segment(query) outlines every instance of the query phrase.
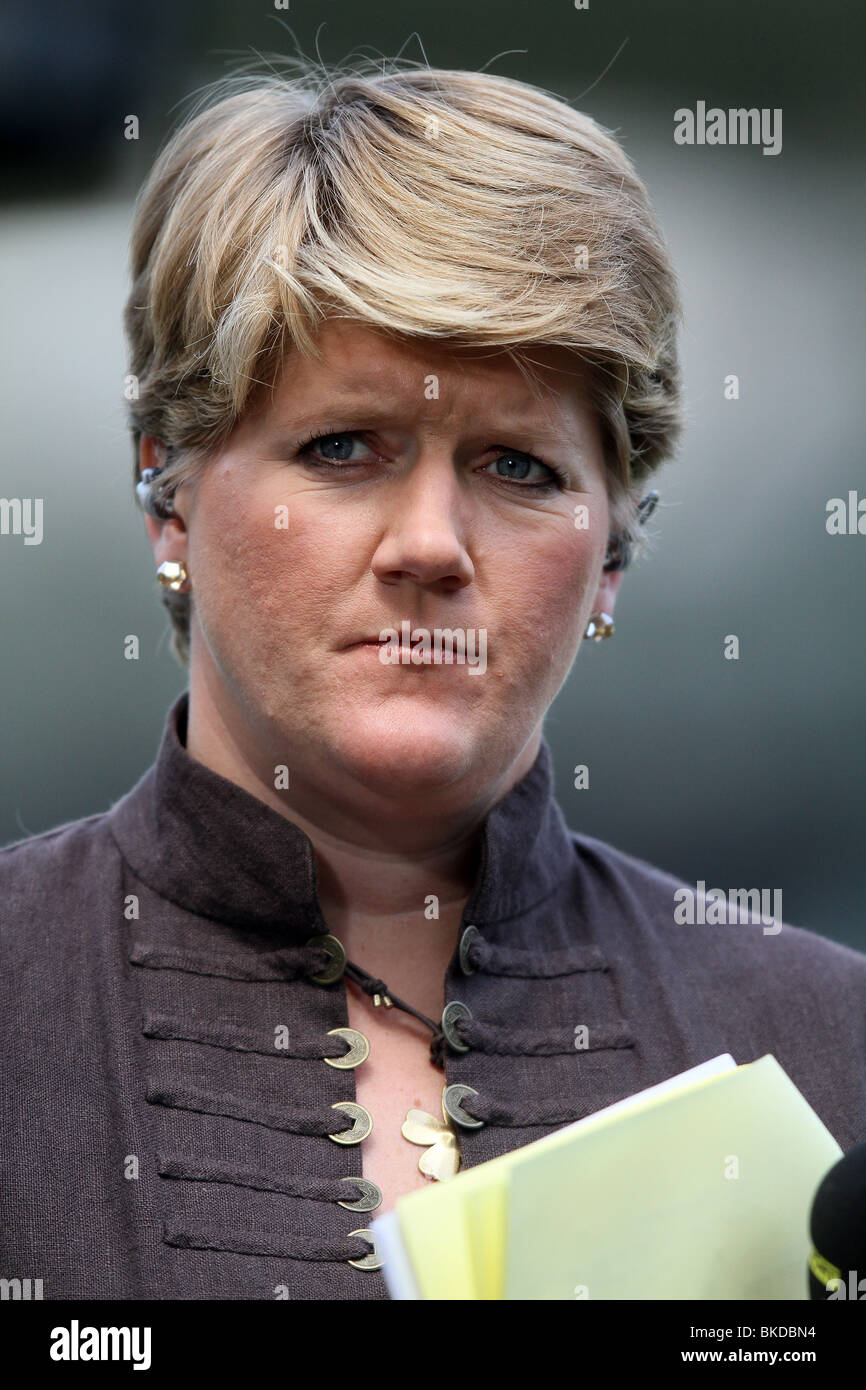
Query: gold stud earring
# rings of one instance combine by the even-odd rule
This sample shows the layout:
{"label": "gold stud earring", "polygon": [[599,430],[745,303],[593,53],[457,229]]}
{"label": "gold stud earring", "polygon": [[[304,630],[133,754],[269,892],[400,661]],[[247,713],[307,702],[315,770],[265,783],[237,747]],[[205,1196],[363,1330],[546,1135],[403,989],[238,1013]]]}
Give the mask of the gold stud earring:
{"label": "gold stud earring", "polygon": [[613,635],[615,629],[612,616],[602,612],[598,612],[591,615],[584,634],[584,638],[600,641]]}
{"label": "gold stud earring", "polygon": [[178,561],[166,560],[159,565],[156,572],[158,581],[162,586],[175,592],[179,591],[189,578],[188,570],[183,560]]}

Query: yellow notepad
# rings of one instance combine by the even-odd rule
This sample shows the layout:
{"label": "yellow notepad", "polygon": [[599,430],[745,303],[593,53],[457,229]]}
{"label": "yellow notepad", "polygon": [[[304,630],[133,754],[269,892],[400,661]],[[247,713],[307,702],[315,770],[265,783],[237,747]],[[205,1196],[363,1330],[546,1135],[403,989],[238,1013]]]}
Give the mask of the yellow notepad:
{"label": "yellow notepad", "polygon": [[772,1055],[751,1064],[737,1068],[730,1057],[719,1058],[524,1147],[399,1200],[394,1211],[372,1224],[380,1235],[391,1296],[442,1299],[807,1298],[808,1212],[817,1184],[842,1151]]}

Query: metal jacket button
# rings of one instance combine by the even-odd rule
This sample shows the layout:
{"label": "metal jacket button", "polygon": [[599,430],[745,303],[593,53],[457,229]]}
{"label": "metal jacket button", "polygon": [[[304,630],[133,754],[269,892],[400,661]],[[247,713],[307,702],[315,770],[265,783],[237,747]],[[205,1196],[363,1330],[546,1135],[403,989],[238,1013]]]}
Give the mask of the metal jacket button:
{"label": "metal jacket button", "polygon": [[454,1122],[464,1128],[472,1129],[482,1127],[485,1121],[472,1117],[462,1109],[462,1101],[469,1096],[478,1096],[478,1092],[470,1086],[460,1083],[454,1083],[446,1087],[443,1092],[442,1103],[446,1112]]}
{"label": "metal jacket button", "polygon": [[311,981],[322,984],[330,984],[342,977],[347,959],[346,952],[341,942],[335,937],[329,934],[319,934],[309,939],[306,943],[306,947],[315,947],[325,950],[329,957],[329,962],[320,973],[308,976]]}
{"label": "metal jacket button", "polygon": [[458,1019],[472,1020],[472,1014],[468,1007],[460,1001],[452,1001],[446,1004],[441,1020],[441,1026],[447,1040],[451,1047],[460,1052],[466,1052],[470,1050],[468,1045],[462,1041],[456,1030],[455,1025]]}
{"label": "metal jacket button", "polygon": [[351,1101],[333,1103],[331,1107],[352,1118],[355,1122],[352,1129],[337,1133],[327,1135],[335,1142],[342,1145],[352,1145],[362,1142],[371,1132],[373,1125],[372,1117],[365,1107]]}
{"label": "metal jacket button", "polygon": [[352,1069],[358,1066],[368,1058],[370,1050],[370,1044],[365,1035],[354,1029],[346,1027],[339,1027],[328,1031],[327,1036],[339,1036],[345,1039],[349,1044],[349,1050],[343,1055],[336,1057],[326,1057],[322,1059],[329,1065],[338,1069]]}
{"label": "metal jacket button", "polygon": [[365,1238],[373,1247],[373,1251],[359,1259],[349,1259],[348,1263],[357,1268],[365,1270],[379,1270],[383,1264],[383,1260],[378,1251],[373,1233],[368,1229],[359,1229],[349,1233],[350,1236],[359,1236]]}
{"label": "metal jacket button", "polygon": [[361,1191],[363,1195],[355,1201],[343,1200],[338,1200],[337,1204],[349,1210],[360,1212],[366,1212],[374,1210],[382,1203],[382,1190],[371,1180],[361,1177],[343,1177],[340,1182],[356,1185]]}
{"label": "metal jacket button", "polygon": [[480,933],[475,925],[468,925],[462,934],[459,944],[459,962],[464,975],[475,973],[475,967],[471,965],[469,958],[469,951],[473,943],[480,938]]}

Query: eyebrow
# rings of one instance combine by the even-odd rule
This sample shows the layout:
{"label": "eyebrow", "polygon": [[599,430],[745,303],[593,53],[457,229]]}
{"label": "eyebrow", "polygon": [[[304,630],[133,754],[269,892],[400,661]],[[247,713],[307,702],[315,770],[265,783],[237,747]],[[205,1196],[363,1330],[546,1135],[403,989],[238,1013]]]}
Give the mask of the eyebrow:
{"label": "eyebrow", "polygon": [[[370,400],[375,387],[368,390],[329,395],[315,411],[306,406],[302,415],[276,422],[267,437],[270,444],[285,443],[288,435],[302,434],[320,425],[330,416],[347,418],[356,415],[370,423],[358,427],[371,429],[394,420],[402,406],[399,400],[387,404],[380,399]],[[491,431],[522,431],[540,440],[559,441],[568,424],[551,423],[547,417],[528,416],[509,403],[503,403],[501,410],[497,410],[495,423],[489,425]],[[570,437],[571,447],[579,447],[583,442],[581,430],[580,435]]]}

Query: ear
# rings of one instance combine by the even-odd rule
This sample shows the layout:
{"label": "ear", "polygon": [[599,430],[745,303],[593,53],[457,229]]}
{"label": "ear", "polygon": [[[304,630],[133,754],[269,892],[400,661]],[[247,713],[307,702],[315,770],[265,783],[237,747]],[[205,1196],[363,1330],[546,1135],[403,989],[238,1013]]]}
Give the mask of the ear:
{"label": "ear", "polygon": [[[157,567],[165,560],[187,560],[188,533],[182,518],[176,511],[170,518],[157,518],[145,513],[145,524]],[[139,447],[139,472],[149,468],[162,467],[166,457],[166,448],[160,440],[148,435],[141,435]]]}
{"label": "ear", "polygon": [[619,587],[624,577],[624,570],[602,572],[591,612],[603,612],[613,617]]}
{"label": "ear", "polygon": [[163,442],[155,437],[142,433],[139,444],[139,467],[140,471],[150,468],[163,467],[167,453],[166,447]]}

